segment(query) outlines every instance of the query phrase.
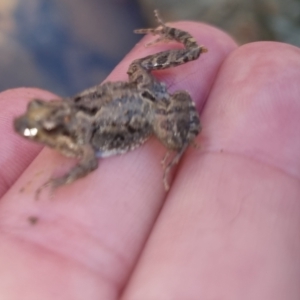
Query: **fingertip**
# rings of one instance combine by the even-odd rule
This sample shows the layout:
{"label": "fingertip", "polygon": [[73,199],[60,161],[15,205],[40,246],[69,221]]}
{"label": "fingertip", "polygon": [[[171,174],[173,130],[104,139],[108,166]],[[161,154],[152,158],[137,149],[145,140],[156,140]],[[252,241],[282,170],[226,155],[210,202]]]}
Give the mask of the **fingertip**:
{"label": "fingertip", "polygon": [[300,109],[299,99],[300,95],[299,83],[300,77],[300,50],[294,46],[276,42],[256,42],[243,46],[232,52],[224,62],[209,97],[203,116],[204,128],[203,132],[206,142],[205,148],[209,151],[216,151],[222,149],[231,153],[239,153],[276,167],[298,178],[300,177],[300,142],[299,135],[300,125],[299,121]]}

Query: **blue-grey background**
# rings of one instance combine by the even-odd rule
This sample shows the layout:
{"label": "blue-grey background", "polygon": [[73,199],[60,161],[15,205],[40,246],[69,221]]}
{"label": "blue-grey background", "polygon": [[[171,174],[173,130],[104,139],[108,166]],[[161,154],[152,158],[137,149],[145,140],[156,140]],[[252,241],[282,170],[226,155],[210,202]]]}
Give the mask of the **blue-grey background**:
{"label": "blue-grey background", "polygon": [[105,78],[114,67],[141,37],[133,33],[134,29],[145,25],[135,1],[125,0],[42,0],[0,0],[0,90],[21,86],[40,87],[62,96],[72,95],[86,88],[99,83]]}
{"label": "blue-grey background", "polygon": [[142,36],[133,34],[133,29],[147,26],[156,26],[153,14],[153,9],[159,9],[161,15],[165,21],[174,21],[184,19],[206,22],[221,28],[230,34],[241,44],[261,40],[276,40],[300,46],[300,0],[0,0],[0,91],[10,88],[23,86],[36,87],[48,90],[62,96],[70,96],[86,88],[101,83],[114,67]]}

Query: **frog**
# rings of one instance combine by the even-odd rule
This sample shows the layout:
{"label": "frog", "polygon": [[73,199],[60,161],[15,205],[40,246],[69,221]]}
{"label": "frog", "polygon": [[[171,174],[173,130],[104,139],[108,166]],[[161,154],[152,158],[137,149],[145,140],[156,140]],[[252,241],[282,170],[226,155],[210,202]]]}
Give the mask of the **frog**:
{"label": "frog", "polygon": [[[182,44],[184,48],[167,50],[134,60],[128,67],[128,81],[106,82],[87,89],[75,96],[55,99],[48,101],[41,99],[33,99],[29,102],[25,113],[14,120],[14,128],[16,132],[26,139],[40,143],[56,150],[65,156],[77,159],[77,164],[65,174],[56,178],[50,178],[43,186],[50,186],[54,189],[73,182],[89,174],[98,168],[98,159],[129,152],[145,143],[151,136],[155,136],[168,150],[162,162],[164,171],[162,180],[166,191],[170,189],[169,178],[169,173],[178,162],[189,146],[195,143],[195,139],[201,131],[200,117],[194,102],[187,91],[182,90],[172,93],[168,92],[166,84],[155,78],[151,71],[166,69],[184,64],[199,58],[200,54],[207,52],[207,48],[200,46],[192,35],[185,31],[169,26],[162,21],[156,9],[154,13],[158,24],[157,28],[138,29],[133,32],[140,34],[151,34],[159,37],[147,46],[162,42],[174,41]],[[166,163],[170,151],[174,153],[173,158]]]}

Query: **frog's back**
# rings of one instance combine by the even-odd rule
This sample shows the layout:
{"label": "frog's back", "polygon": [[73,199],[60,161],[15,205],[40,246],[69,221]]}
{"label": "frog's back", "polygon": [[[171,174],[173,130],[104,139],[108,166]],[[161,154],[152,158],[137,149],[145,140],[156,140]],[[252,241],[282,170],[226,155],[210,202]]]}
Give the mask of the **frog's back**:
{"label": "frog's back", "polygon": [[148,137],[152,134],[152,127],[151,123],[152,113],[152,108],[151,103],[146,102],[141,98],[139,94],[129,90],[114,91],[114,96],[104,103],[103,102],[94,119],[94,128],[91,139],[92,144],[97,153],[97,157],[104,157],[116,154],[125,153],[137,147],[146,141]]}

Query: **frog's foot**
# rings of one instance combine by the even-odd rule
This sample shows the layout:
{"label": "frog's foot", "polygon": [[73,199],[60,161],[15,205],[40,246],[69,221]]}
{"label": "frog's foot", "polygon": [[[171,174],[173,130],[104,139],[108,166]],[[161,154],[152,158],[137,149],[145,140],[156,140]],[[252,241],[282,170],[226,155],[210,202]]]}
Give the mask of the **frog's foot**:
{"label": "frog's foot", "polygon": [[165,155],[161,161],[161,166],[162,164],[163,169],[165,169],[167,164],[167,159],[168,159],[170,155],[170,151],[167,151]]}
{"label": "frog's foot", "polygon": [[[76,173],[74,173],[74,171],[63,176],[56,178],[52,178],[47,181],[37,189],[35,197],[37,201],[39,198],[40,193],[45,189],[48,188],[50,189],[50,198],[53,198],[54,193],[56,189],[65,185],[69,184],[73,182],[78,178],[79,178]],[[78,168],[79,167],[75,167],[73,170]]]}
{"label": "frog's foot", "polygon": [[134,30],[134,33],[142,34],[146,34],[150,33],[154,35],[158,35],[156,34],[162,35],[164,34],[164,30],[166,30],[168,28],[164,22],[162,20],[159,15],[158,10],[154,10],[154,14],[156,19],[160,26],[159,26],[156,28],[148,28],[138,29]]}
{"label": "frog's foot", "polygon": [[156,19],[159,24],[160,25],[156,28],[137,29],[133,31],[135,32],[133,33],[143,34],[147,34],[149,33],[155,36],[155,35],[159,35],[160,37],[153,41],[146,44],[145,46],[151,46],[156,44],[160,42],[169,42],[175,39],[174,38],[174,37],[169,34],[169,31],[170,27],[166,26],[166,25],[162,20],[159,15],[158,10],[154,10],[154,14]]}
{"label": "frog's foot", "polygon": [[157,9],[154,10],[154,15],[156,19],[156,20],[158,23],[159,24],[163,27],[167,27],[159,15],[159,13]]}
{"label": "frog's foot", "polygon": [[173,168],[179,161],[181,156],[182,156],[182,152],[180,155],[179,153],[175,155],[175,156],[165,168],[164,172],[163,179],[164,186],[166,191],[168,191],[170,187],[168,177],[170,172]]}
{"label": "frog's foot", "polygon": [[44,189],[49,188],[50,192],[50,197],[52,200],[55,190],[58,188],[73,182],[77,179],[72,173],[70,173],[63,176],[56,178],[52,178],[47,181],[41,186],[37,189],[35,196],[35,199],[38,200],[40,194]]}
{"label": "frog's foot", "polygon": [[[188,143],[181,148],[168,164],[165,168],[164,172],[163,179],[164,186],[166,191],[168,191],[170,187],[168,179],[170,171],[171,171],[176,164],[178,164],[178,163],[180,159],[184,153],[188,146]],[[164,161],[166,156],[165,156],[163,160]]]}
{"label": "frog's foot", "polygon": [[51,178],[38,188],[35,193],[35,200],[39,200],[40,195],[43,190],[47,188],[50,188],[50,197],[52,200],[54,193],[55,189],[61,185],[57,185],[56,182],[57,179],[55,179]]}

